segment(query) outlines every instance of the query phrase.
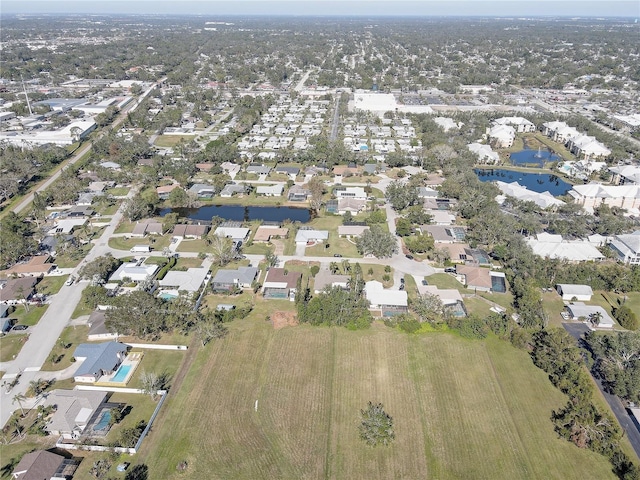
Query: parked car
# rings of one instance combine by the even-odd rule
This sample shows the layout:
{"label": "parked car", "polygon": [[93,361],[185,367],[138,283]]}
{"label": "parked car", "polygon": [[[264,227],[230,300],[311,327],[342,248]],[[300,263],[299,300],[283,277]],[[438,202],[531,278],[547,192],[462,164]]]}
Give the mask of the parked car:
{"label": "parked car", "polygon": [[337,254],[332,255],[337,258],[341,258],[342,256],[341,254],[335,253]]}
{"label": "parked car", "polygon": [[403,276],[400,280],[400,282],[403,286],[405,284],[405,280]]}
{"label": "parked car", "polygon": [[23,331],[28,329],[28,326],[26,325],[17,324],[19,325],[14,325],[12,328],[13,331]]}
{"label": "parked car", "polygon": [[456,273],[456,268],[452,267],[448,267],[444,269],[445,274],[446,273]]}
{"label": "parked car", "polygon": [[406,284],[402,283],[399,288],[400,291],[403,291],[405,289],[405,285]]}
{"label": "parked car", "polygon": [[407,259],[412,260],[414,259],[414,256],[410,254],[407,254],[405,255]]}
{"label": "parked car", "polygon": [[422,282],[421,282],[423,286],[427,286],[428,284],[427,280],[422,280]]}
{"label": "parked car", "polygon": [[66,280],[65,285],[68,286],[72,286],[75,281],[75,277],[73,276],[71,276]]}

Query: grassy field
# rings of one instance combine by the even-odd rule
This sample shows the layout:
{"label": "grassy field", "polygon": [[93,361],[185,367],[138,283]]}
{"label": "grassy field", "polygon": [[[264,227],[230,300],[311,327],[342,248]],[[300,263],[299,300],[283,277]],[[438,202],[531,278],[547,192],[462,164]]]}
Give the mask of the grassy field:
{"label": "grassy field", "polygon": [[12,360],[20,351],[23,345],[27,340],[28,338],[26,334],[17,334],[13,333],[11,334],[0,338],[0,361],[3,362]]}
{"label": "grassy field", "polygon": [[[228,338],[212,343],[198,353],[179,392],[172,396],[136,461],[149,464],[150,478],[233,479],[290,478],[336,478],[539,479],[615,478],[605,458],[576,447],[555,435],[550,414],[567,400],[531,362],[527,354],[499,340],[467,341],[450,334],[438,333],[410,336],[376,323],[369,331],[352,332],[334,328],[290,327],[275,331],[270,325],[252,314],[248,319],[234,321]],[[397,439],[389,448],[369,448],[359,440],[357,430],[359,411],[369,401],[382,402],[393,419]],[[188,472],[176,472],[177,463],[187,460]]]}
{"label": "grassy field", "polygon": [[187,141],[184,136],[176,135],[159,135],[155,140],[154,144],[159,147],[174,147],[182,141]]}
{"label": "grassy field", "polygon": [[42,305],[38,306],[30,306],[28,313],[23,306],[17,306],[14,312],[10,314],[10,317],[17,319],[16,324],[19,324],[31,326],[36,325],[47,310],[48,305]]}
{"label": "grassy field", "polygon": [[[42,371],[59,371],[71,366],[72,362],[73,352],[78,345],[87,341],[87,337],[89,329],[87,326],[68,326],[63,330],[50,355],[41,368]],[[56,364],[52,360],[55,356],[58,361]]]}
{"label": "grassy field", "polygon": [[108,243],[111,248],[128,251],[136,245],[150,245],[153,251],[162,251],[163,247],[168,247],[170,243],[170,237],[166,235],[164,236],[151,237],[151,236],[141,238],[137,237],[127,239],[123,237],[113,237],[109,239]]}

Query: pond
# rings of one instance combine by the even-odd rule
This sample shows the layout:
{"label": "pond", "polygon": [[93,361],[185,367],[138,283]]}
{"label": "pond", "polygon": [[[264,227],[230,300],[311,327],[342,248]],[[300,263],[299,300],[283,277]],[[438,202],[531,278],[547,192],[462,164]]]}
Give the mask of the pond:
{"label": "pond", "polygon": [[515,152],[510,155],[510,160],[513,165],[523,165],[532,164],[544,167],[544,162],[551,162],[560,160],[560,157],[556,155],[551,151],[547,149],[531,150],[533,149],[525,149],[518,152]]}
{"label": "pond", "polygon": [[541,173],[530,173],[501,169],[475,169],[474,171],[480,180],[484,182],[489,181],[502,181],[508,183],[516,182],[530,190],[540,193],[547,191],[555,196],[564,195],[572,188],[572,185],[564,181],[556,175]]}
{"label": "pond", "polygon": [[272,206],[252,206],[230,205],[208,205],[197,208],[168,208],[160,211],[160,216],[164,216],[169,213],[175,212],[182,218],[187,218],[193,220],[200,220],[209,221],[215,216],[228,220],[237,221],[243,221],[260,220],[270,222],[282,222],[286,220],[297,221],[304,223],[308,222],[311,217],[309,209],[292,207]]}

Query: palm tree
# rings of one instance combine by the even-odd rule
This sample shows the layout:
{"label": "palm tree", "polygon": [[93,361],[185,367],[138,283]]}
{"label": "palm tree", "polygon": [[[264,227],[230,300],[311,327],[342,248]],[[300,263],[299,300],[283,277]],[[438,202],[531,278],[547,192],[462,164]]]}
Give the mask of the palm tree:
{"label": "palm tree", "polygon": [[25,417],[24,416],[24,412],[22,402],[28,398],[23,394],[21,393],[17,393],[12,399],[12,404],[18,403],[19,406],[21,411],[21,416]]}
{"label": "palm tree", "polygon": [[601,321],[603,316],[601,312],[597,311],[589,315],[589,320],[594,327],[597,327]]}

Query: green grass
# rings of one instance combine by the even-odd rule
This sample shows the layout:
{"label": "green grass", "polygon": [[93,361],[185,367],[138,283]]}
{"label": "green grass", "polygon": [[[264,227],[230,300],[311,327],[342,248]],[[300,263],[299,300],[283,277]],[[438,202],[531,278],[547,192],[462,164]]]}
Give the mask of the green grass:
{"label": "green grass", "polygon": [[18,306],[15,311],[11,314],[11,318],[16,318],[17,322],[15,323],[19,324],[31,326],[36,325],[47,310],[48,305],[44,305],[40,306],[30,306],[28,313],[23,306]]}
{"label": "green grass", "polygon": [[209,248],[204,240],[200,239],[191,239],[187,240],[182,240],[178,246],[177,249],[178,252],[205,252],[209,250]]}
{"label": "green grass", "polygon": [[109,247],[119,250],[123,250],[128,251],[136,245],[150,245],[153,251],[162,251],[163,247],[168,247],[170,243],[170,237],[165,235],[166,236],[158,236],[154,237],[150,236],[142,238],[135,237],[137,238],[114,237],[110,238],[108,243]]}
{"label": "green grass", "polygon": [[182,136],[178,135],[160,135],[155,139],[154,145],[161,147],[173,147],[181,142],[180,141],[186,139]]}
{"label": "green grass", "polygon": [[473,293],[468,290],[453,276],[449,274],[445,273],[437,273],[427,277],[428,285],[434,285],[441,289],[456,289],[462,292],[467,293]]}
{"label": "green grass", "polygon": [[36,289],[37,292],[47,295],[53,295],[59,292],[62,287],[67,279],[69,275],[63,275],[61,276],[46,276],[37,284]]}
{"label": "green grass", "polygon": [[126,386],[129,388],[143,388],[140,379],[142,372],[152,372],[161,375],[166,375],[169,386],[186,354],[186,350],[177,351],[159,350],[155,350],[145,349],[143,359],[137,367],[131,379]]}
{"label": "green grass", "polygon": [[109,195],[111,195],[115,197],[120,197],[125,196],[129,193],[130,189],[131,188],[125,187],[116,187],[109,189],[105,192]]}
{"label": "green grass", "polygon": [[[62,370],[72,365],[72,358],[75,348],[81,343],[87,342],[87,337],[89,329],[87,326],[68,326],[63,330],[50,355],[41,368],[42,371],[55,371]],[[52,363],[52,357],[55,356],[60,358],[59,363]]]}
{"label": "green grass", "polygon": [[122,221],[117,227],[114,232],[116,234],[128,233],[132,233],[134,228],[135,228],[135,222]]}
{"label": "green grass", "polygon": [[12,333],[12,334],[0,337],[0,361],[3,362],[11,360],[17,356],[25,342],[27,341],[28,337],[26,334],[16,334]]}
{"label": "green grass", "polygon": [[242,248],[242,253],[247,254],[252,254],[265,255],[268,253],[273,253],[274,249],[273,244],[261,242],[256,242],[247,247],[246,243]]}
{"label": "green grass", "polygon": [[[233,321],[229,337],[213,342],[198,352],[179,392],[171,397],[136,461],[148,464],[151,478],[234,479],[278,478],[340,478],[547,479],[615,478],[606,459],[557,437],[550,419],[552,410],[563,406],[567,399],[550,384],[545,373],[533,366],[528,354],[496,339],[470,341],[445,333],[406,335],[377,323],[368,331],[351,332],[344,329],[302,326],[274,331],[257,312],[246,319]],[[368,448],[357,436],[358,412],[370,401],[381,402],[394,420],[395,442],[389,447]],[[188,472],[176,472],[177,463],[187,460]]]}
{"label": "green grass", "polygon": [[[367,264],[361,264],[365,282],[367,281],[376,280],[382,283],[385,288],[390,288],[393,284],[394,269],[392,267],[389,273],[385,272],[385,266],[381,265]],[[386,281],[382,279],[385,275],[389,275],[390,279]],[[373,274],[369,274],[369,270],[373,270]]]}

